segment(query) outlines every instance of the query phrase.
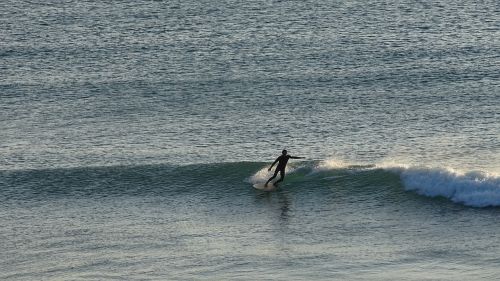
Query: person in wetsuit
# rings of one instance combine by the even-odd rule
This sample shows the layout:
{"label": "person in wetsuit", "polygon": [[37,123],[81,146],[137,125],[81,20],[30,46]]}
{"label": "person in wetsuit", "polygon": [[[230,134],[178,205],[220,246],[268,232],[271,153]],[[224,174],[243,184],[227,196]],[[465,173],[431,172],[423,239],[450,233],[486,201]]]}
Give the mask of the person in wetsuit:
{"label": "person in wetsuit", "polygon": [[278,163],[273,176],[266,182],[265,186],[267,187],[268,183],[272,180],[277,176],[278,172],[280,173],[280,179],[275,182],[274,185],[277,186],[277,184],[283,180],[285,176],[285,168],[289,159],[302,159],[305,157],[299,157],[287,155],[287,150],[282,150],[282,155],[277,158],[272,164],[268,171],[271,171],[272,167],[277,163]]}

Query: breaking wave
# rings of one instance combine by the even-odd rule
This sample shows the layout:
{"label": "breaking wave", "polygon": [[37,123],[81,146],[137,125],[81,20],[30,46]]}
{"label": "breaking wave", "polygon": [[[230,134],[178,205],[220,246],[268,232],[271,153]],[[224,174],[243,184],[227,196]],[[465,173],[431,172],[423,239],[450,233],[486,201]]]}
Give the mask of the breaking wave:
{"label": "breaking wave", "polygon": [[[269,164],[260,162],[240,162],[236,163],[218,163],[181,166],[161,165],[104,167],[15,171],[0,171],[0,195],[6,200],[33,200],[63,196],[77,198],[120,196],[173,196],[198,192],[222,191],[228,196],[235,194],[240,197],[243,192],[259,192],[252,189],[252,184],[265,182],[273,173],[268,171]],[[313,186],[317,188],[341,188],[347,191],[374,188],[389,189],[393,192],[412,192],[429,197],[444,197],[456,203],[474,207],[493,207],[500,206],[500,176],[484,171],[469,171],[463,172],[444,167],[424,167],[397,165],[358,165],[334,160],[318,161],[293,162],[289,164],[283,188],[290,192],[301,192],[300,186]]]}

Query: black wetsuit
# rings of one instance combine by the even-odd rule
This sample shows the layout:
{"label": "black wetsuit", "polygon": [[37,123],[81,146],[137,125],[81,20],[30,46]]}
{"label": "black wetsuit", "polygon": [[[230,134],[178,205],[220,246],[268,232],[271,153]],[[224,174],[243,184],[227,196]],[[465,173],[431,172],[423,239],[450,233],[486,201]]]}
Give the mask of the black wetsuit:
{"label": "black wetsuit", "polygon": [[288,161],[292,156],[288,155],[281,155],[276,159],[278,162],[278,164],[276,168],[276,171],[281,171],[282,169],[284,173],[284,171]]}
{"label": "black wetsuit", "polygon": [[278,164],[275,170],[274,174],[266,183],[266,185],[273,179],[277,176],[278,172],[280,173],[280,179],[273,184],[278,185],[276,184],[284,180],[285,174],[285,170],[287,163],[290,158],[296,158],[289,155],[280,155],[275,161],[275,163],[278,162]]}

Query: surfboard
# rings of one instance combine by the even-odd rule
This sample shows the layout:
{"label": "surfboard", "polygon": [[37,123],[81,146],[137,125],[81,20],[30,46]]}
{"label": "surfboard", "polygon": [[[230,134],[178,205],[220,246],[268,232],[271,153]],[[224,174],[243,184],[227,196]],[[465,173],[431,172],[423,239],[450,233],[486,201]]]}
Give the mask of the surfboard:
{"label": "surfboard", "polygon": [[253,185],[253,187],[259,190],[266,191],[271,191],[275,189],[277,187],[272,183],[270,182],[267,186],[266,188],[265,183],[257,183]]}

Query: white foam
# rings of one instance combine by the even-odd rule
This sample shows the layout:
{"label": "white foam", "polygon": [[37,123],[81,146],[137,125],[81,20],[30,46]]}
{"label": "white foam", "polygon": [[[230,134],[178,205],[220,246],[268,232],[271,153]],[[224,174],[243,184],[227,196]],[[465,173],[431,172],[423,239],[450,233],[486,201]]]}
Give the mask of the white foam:
{"label": "white foam", "polygon": [[349,166],[349,164],[341,160],[335,159],[328,159],[326,160],[320,161],[315,168],[317,170],[322,171],[327,170],[344,168]]}
{"label": "white foam", "polygon": [[264,167],[255,173],[255,174],[248,178],[248,182],[254,184],[256,184],[264,182],[271,176],[271,172],[268,171],[268,167]]}
{"label": "white foam", "polygon": [[498,175],[480,171],[462,172],[449,168],[440,168],[412,167],[404,165],[390,167],[384,167],[384,169],[399,172],[406,190],[414,191],[422,195],[433,197],[438,196],[442,196],[448,198],[454,202],[476,207],[496,206],[500,206],[500,178]]}
{"label": "white foam", "polygon": [[310,173],[313,174],[318,172],[322,172],[332,170],[346,168],[350,166],[351,166],[351,164],[341,160],[332,158],[330,159],[322,160],[317,164],[313,167]]}

